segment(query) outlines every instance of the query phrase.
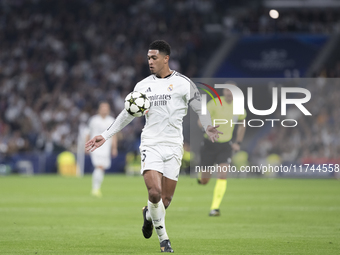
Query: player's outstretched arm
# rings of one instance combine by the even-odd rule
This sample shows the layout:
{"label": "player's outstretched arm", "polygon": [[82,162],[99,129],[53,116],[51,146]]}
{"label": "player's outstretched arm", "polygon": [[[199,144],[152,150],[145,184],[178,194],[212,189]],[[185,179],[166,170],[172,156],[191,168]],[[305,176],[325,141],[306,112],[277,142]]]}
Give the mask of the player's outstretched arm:
{"label": "player's outstretched arm", "polygon": [[128,113],[124,108],[123,110],[118,116],[114,122],[100,135],[96,136],[87,142],[85,145],[86,150],[92,152],[96,149],[100,147],[104,142],[113,136],[117,133],[132,121],[135,117],[134,117]]}
{"label": "player's outstretched arm", "polygon": [[196,112],[198,115],[199,119],[198,124],[199,122],[199,126],[203,127],[209,138],[212,142],[216,142],[219,137],[219,134],[224,134],[216,129],[220,126],[218,125],[214,127],[212,126],[211,117],[209,111],[206,112],[206,114],[202,114],[201,103],[201,96],[195,84],[191,82],[190,97],[189,104],[195,113]]}
{"label": "player's outstretched arm", "polygon": [[103,145],[105,142],[106,141],[102,135],[97,135],[99,136],[96,136],[87,142],[86,141],[85,147],[86,151],[91,152],[92,152],[96,149]]}
{"label": "player's outstretched arm", "polygon": [[210,125],[209,124],[206,130],[206,132],[210,140],[213,142],[217,141],[219,137],[219,134],[224,134],[216,129],[220,126],[218,125],[214,127]]}

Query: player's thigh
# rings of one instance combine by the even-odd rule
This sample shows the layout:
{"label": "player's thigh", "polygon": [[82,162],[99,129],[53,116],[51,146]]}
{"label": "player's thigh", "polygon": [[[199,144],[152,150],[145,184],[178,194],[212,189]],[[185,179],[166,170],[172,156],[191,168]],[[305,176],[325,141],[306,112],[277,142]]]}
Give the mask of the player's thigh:
{"label": "player's thigh", "polygon": [[162,189],[162,178],[164,166],[162,158],[159,152],[156,148],[147,146],[140,146],[141,156],[141,175],[142,173],[148,192],[150,202],[157,203],[161,199]]}
{"label": "player's thigh", "polygon": [[226,179],[229,166],[231,162],[232,153],[232,149],[230,143],[225,143],[220,145],[220,149],[218,154],[216,158],[216,162],[219,166],[219,170],[217,173],[217,178],[222,179]]}
{"label": "player's thigh", "polygon": [[201,160],[200,165],[201,163],[201,169],[200,180],[201,184],[207,184],[212,176],[212,174],[210,171],[210,167],[214,165],[216,160],[216,156],[219,152],[217,143],[213,143],[207,139],[204,139],[200,151],[200,156]]}
{"label": "player's thigh", "polygon": [[111,166],[111,157],[109,156],[105,156],[99,155],[93,154],[95,155],[91,155],[91,157],[92,165],[96,168],[100,168],[104,170],[110,168]]}
{"label": "player's thigh", "polygon": [[202,145],[200,149],[200,155],[202,171],[208,168],[208,166],[213,166],[215,162],[216,158],[216,155],[219,153],[217,143],[213,143],[207,139],[204,139]]}
{"label": "player's thigh", "polygon": [[161,194],[162,190],[162,173],[159,172],[155,170],[146,170],[143,172],[143,176],[145,184],[149,192],[152,191],[152,192],[156,192]]}

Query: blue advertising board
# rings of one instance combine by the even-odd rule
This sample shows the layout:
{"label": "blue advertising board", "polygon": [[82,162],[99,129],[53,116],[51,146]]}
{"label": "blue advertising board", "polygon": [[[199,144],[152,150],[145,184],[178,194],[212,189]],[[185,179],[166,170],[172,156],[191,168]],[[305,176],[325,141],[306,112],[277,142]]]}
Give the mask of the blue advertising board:
{"label": "blue advertising board", "polygon": [[287,71],[299,73],[299,77],[304,77],[310,65],[327,41],[329,37],[325,35],[292,35],[259,35],[243,36],[238,42],[227,57],[222,63],[215,73],[214,77],[218,78],[227,77],[239,78],[246,77],[284,77]]}

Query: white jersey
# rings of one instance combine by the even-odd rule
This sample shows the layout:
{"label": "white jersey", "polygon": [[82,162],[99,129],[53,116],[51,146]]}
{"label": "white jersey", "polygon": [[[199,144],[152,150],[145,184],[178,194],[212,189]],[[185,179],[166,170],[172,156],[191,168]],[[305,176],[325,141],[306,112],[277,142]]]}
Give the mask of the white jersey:
{"label": "white jersey", "polygon": [[[92,116],[89,121],[89,131],[90,137],[93,137],[102,133],[107,127],[111,125],[111,123],[115,121],[115,119],[111,116],[107,116],[103,118],[98,114],[93,116]],[[111,137],[111,139],[98,148],[93,152],[91,154],[95,155],[99,155],[105,157],[111,157],[112,139]]]}
{"label": "white jersey", "polygon": [[151,75],[136,84],[134,91],[137,91],[146,94],[151,104],[150,110],[146,115],[146,123],[141,135],[141,146],[145,145],[149,146],[157,144],[165,144],[170,146],[181,145],[183,144],[182,126],[183,118],[187,113],[188,104],[192,98],[193,99],[200,95],[196,87],[191,81],[190,79],[175,71],[172,74],[165,78],[158,78],[154,75]]}

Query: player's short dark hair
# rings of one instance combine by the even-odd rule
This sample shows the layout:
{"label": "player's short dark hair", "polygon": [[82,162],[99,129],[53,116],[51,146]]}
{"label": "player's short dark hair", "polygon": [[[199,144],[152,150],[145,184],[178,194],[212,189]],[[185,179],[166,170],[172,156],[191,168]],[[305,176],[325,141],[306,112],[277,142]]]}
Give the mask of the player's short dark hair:
{"label": "player's short dark hair", "polygon": [[166,55],[169,55],[169,57],[171,52],[171,48],[170,46],[166,41],[162,40],[157,40],[153,42],[149,45],[149,50],[158,50]]}

